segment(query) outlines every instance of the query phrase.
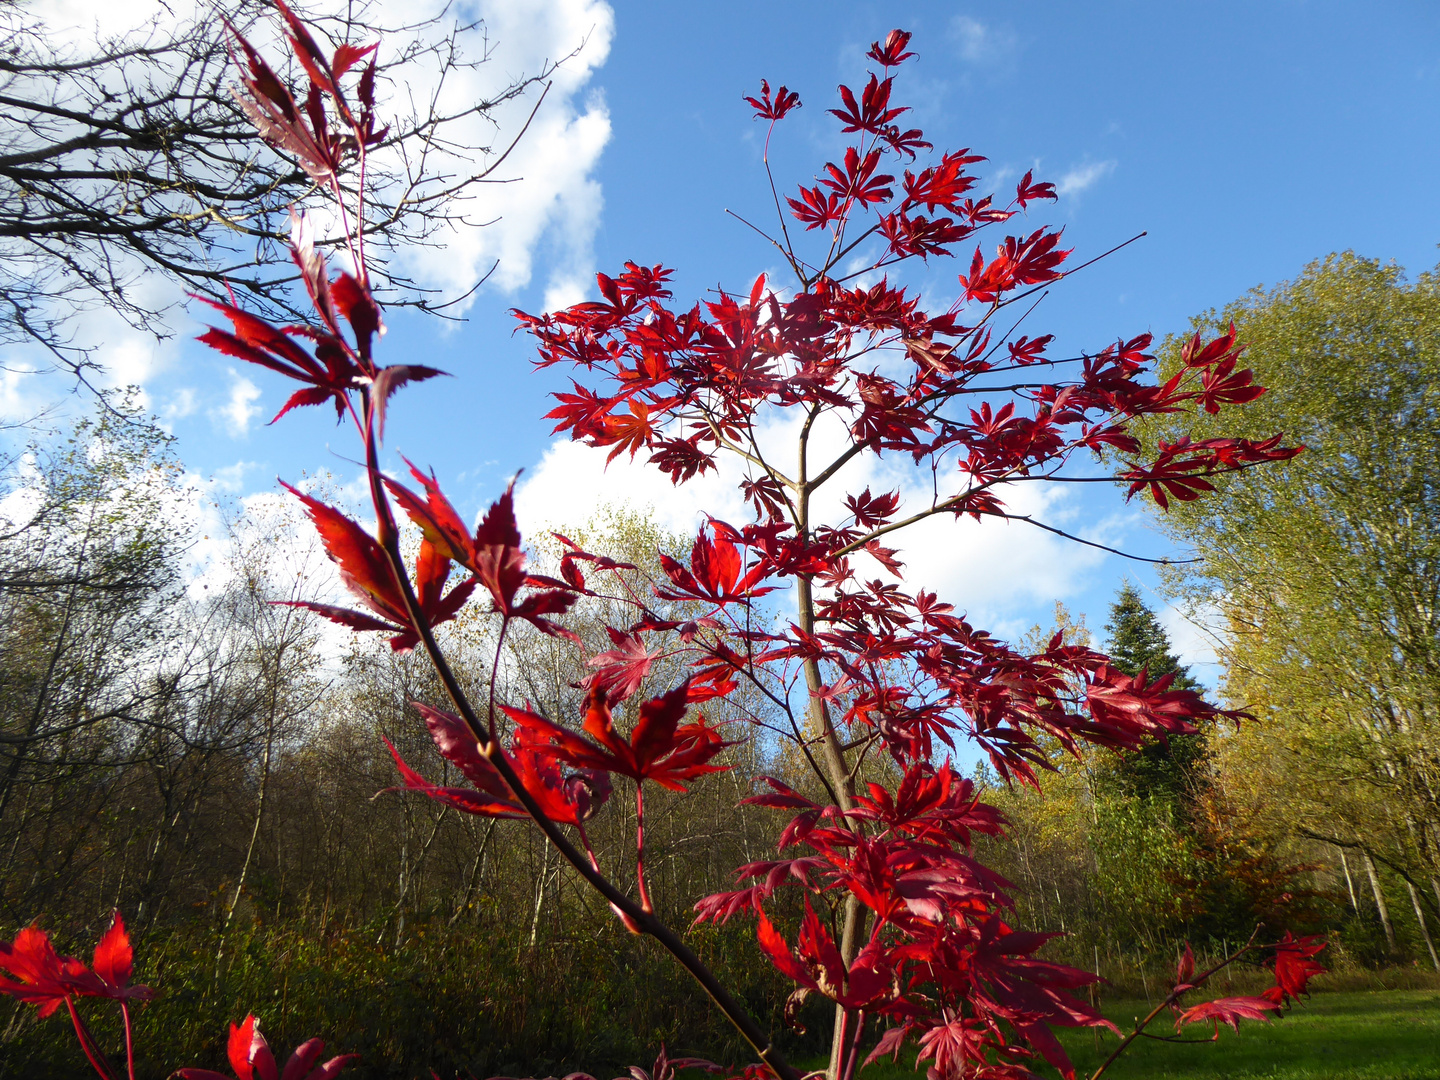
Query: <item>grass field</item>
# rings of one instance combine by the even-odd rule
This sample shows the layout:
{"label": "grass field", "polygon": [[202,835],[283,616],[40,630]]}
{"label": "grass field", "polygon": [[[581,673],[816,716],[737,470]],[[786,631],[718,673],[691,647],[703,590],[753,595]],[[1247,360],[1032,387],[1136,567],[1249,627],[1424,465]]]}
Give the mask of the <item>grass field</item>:
{"label": "grass field", "polygon": [[[1104,1076],[1120,1080],[1440,1080],[1440,991],[1424,990],[1317,994],[1283,1019],[1270,1024],[1244,1023],[1239,1034],[1222,1027],[1220,1042],[1184,1046],[1144,1039],[1131,1046]],[[1077,1066],[1077,1077],[1088,1077],[1117,1044],[1113,1035],[1103,1034],[1098,1054],[1089,1031],[1061,1036]],[[1101,1008],[1124,1031],[1133,1025],[1133,1018],[1149,1011],[1144,1002],[1117,1002]],[[860,1080],[895,1080],[924,1076],[901,1066],[879,1063],[862,1072]],[[1160,1018],[1150,1028],[1157,1034],[1173,1034],[1175,1029]],[[1186,1033],[1199,1036],[1208,1029],[1196,1025]],[[1041,1074],[1053,1076],[1055,1071],[1040,1067]]]}

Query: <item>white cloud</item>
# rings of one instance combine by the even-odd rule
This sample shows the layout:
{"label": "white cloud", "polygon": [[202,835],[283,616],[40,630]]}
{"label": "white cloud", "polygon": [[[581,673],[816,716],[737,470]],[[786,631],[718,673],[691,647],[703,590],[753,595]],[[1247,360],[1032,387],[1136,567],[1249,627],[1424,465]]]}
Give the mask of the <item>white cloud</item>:
{"label": "white cloud", "polygon": [[693,534],[708,513],[720,519],[737,520],[744,515],[743,500],[736,488],[740,473],[730,462],[720,471],[709,473],[677,488],[662,472],[645,464],[642,456],[632,463],[624,454],[606,467],[607,450],[567,441],[556,441],[549,447],[537,469],[517,487],[516,512],[525,536],[550,528],[562,529],[587,523],[607,504],[622,505],[649,512],[664,531]]}
{"label": "white cloud", "polygon": [[217,469],[210,479],[210,486],[217,492],[231,494],[240,492],[244,487],[244,481],[247,474],[257,467],[257,463],[249,461],[238,461],[228,466]]}
{"label": "white cloud", "polygon": [[1007,165],[998,168],[990,178],[989,183],[991,187],[997,190],[1006,185],[1012,180],[1020,176],[1020,170],[1016,167]]}
{"label": "white cloud", "polygon": [[44,7],[44,14],[48,35],[56,45],[83,45],[92,43],[97,38],[123,35],[157,20],[160,16],[153,0],[48,0]]}
{"label": "white cloud", "polygon": [[231,436],[239,438],[248,434],[251,423],[261,411],[256,403],[261,395],[260,389],[249,379],[242,375],[230,368],[231,381],[228,399],[224,406],[210,410],[210,417],[224,423]]}
{"label": "white cloud", "polygon": [[[611,131],[604,98],[589,83],[607,57],[614,31],[614,13],[607,0],[479,0],[458,13],[461,22],[481,21],[457,36],[466,59],[488,58],[485,63],[454,70],[443,87],[437,87],[436,64],[425,58],[389,68],[390,115],[409,107],[457,114],[495,96],[517,78],[541,72],[549,62],[564,57],[543,104],[517,147],[495,174],[496,181],[472,187],[469,201],[455,208],[463,216],[432,235],[433,246],[413,248],[392,256],[394,268],[420,286],[453,295],[464,293],[499,260],[489,286],[510,292],[529,285],[539,264],[544,266],[546,306],[562,305],[583,298],[593,271],[593,240],[603,205],[601,187],[592,176]],[[149,328],[135,329],[116,313],[102,308],[82,314],[70,325],[76,345],[95,348],[104,384],[146,386],[174,363],[196,326],[183,312],[184,292],[159,273],[142,273],[139,264],[117,268],[131,276],[134,300],[151,310],[170,311],[168,330],[177,335],[158,344]],[[36,10],[57,49],[88,50],[98,38],[127,34],[158,18],[154,0],[48,0]],[[0,352],[0,420],[27,419],[69,386],[16,372],[50,370],[52,357],[22,344]],[[491,148],[490,156],[439,165],[451,177],[479,171],[519,134],[538,95],[538,86],[524,99],[500,105],[488,118],[476,116],[452,126],[447,133],[456,144]],[[447,0],[375,0],[366,20],[380,26],[415,27],[447,11],[452,25],[458,12]],[[226,415],[232,429],[243,432],[250,424],[247,399],[232,397]],[[380,48],[393,57],[405,49],[408,31],[387,32]],[[278,34],[256,29],[256,43],[268,56],[280,57]],[[181,393],[166,408],[167,418],[179,417],[195,405]],[[182,5],[159,16],[163,24],[183,20],[192,9]],[[344,10],[341,0],[322,0],[312,11]]]}
{"label": "white cloud", "polygon": [[197,407],[197,397],[195,389],[190,387],[184,387],[175,392],[161,409],[161,418],[166,421],[183,418],[193,414]]}
{"label": "white cloud", "polygon": [[[442,108],[457,110],[494,95],[513,78],[538,73],[547,62],[567,57],[551,78],[551,88],[524,136],[494,177],[507,182],[482,185],[467,211],[468,221],[441,230],[434,245],[401,252],[396,262],[422,284],[456,294],[465,292],[499,260],[490,284],[509,292],[530,284],[538,251],[544,250],[551,262],[544,301],[548,309],[583,298],[593,269],[593,240],[603,205],[601,188],[591,175],[610,136],[610,118],[602,94],[587,88],[592,75],[607,58],[614,31],[614,11],[602,0],[486,0],[478,6],[494,59],[475,70],[454,73],[437,95]],[[496,108],[491,121],[476,117],[464,133],[464,141],[503,150],[524,125],[535,100],[534,95]],[[424,72],[409,73],[409,93],[418,99],[435,90],[423,84]],[[476,53],[485,45],[474,35],[466,47]],[[386,0],[385,8],[402,8],[398,0]]]}
{"label": "white cloud", "polygon": [[1071,196],[1080,194],[1114,171],[1117,165],[1115,159],[1106,161],[1082,164],[1067,171],[1056,184],[1056,193],[1061,196]]}
{"label": "white cloud", "polygon": [[989,65],[1008,59],[1017,46],[1017,37],[1010,28],[988,25],[975,18],[963,14],[955,16],[950,25],[950,35],[956,43],[958,52],[962,59],[972,64]]}

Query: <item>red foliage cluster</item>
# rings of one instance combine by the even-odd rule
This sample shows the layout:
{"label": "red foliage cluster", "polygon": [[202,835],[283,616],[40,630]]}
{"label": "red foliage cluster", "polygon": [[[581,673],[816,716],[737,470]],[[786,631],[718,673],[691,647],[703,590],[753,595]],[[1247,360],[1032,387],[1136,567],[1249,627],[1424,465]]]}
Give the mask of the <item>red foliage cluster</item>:
{"label": "red foliage cluster", "polygon": [[0,992],[39,1007],[39,1016],[49,1016],[63,1004],[72,1007],[74,998],[99,997],[123,1002],[152,999],[155,995],[149,987],[129,985],[133,967],[133,955],[120,913],[115,912],[111,926],[97,943],[90,967],[73,957],[59,957],[46,934],[35,925],[22,930],[11,944],[0,942],[0,965],[12,978],[0,978]]}
{"label": "red foliage cluster", "polygon": [[[1145,334],[1078,357],[1049,357],[1053,336],[1020,336],[1000,322],[1009,306],[1068,273],[1058,229],[1002,237],[990,259],[975,246],[952,306],[931,313],[886,268],[943,255],[1056,193],[1027,172],[1008,201],[974,197],[976,155],[961,149],[918,167],[930,145],[894,101],[896,67],[911,57],[908,34],[895,30],[867,54],[879,70],[832,109],[851,145],[787,202],[792,217],[822,237],[818,257],[798,252],[782,216],[779,241],[797,284],[781,293],[760,276],[746,292],[674,309],[665,268],[628,263],[618,276],[597,276],[600,299],[541,316],[516,313],[538,342],[540,367],[569,365],[577,376],[549,415],[557,431],[617,455],[643,456],[678,484],[737,459],[753,521],[707,522],[684,560],[664,554],[654,597],[699,609],[677,622],[622,580],[632,622],[608,628],[613,648],[589,658],[583,729],[492,699],[478,711],[460,689],[432,632],[483,586],[503,637],[516,620],[574,639],[557,621],[579,598],[600,595],[585,574],[620,575],[635,568],[566,544],[558,578],[529,574],[508,490],[471,531],[431,475],[410,467],[421,493],[382,473],[378,452],[387,400],[399,386],[438,374],[418,366],[379,367],[372,352],[381,317],[369,289],[359,225],[350,250],[356,273],[331,277],[297,221],[293,252],[318,316],[314,326],[274,327],[230,305],[217,305],[235,329],[208,331],[202,341],[305,384],[282,408],[333,403],[363,441],[376,534],[297,490],[345,584],[367,611],[308,605],[349,628],[387,632],[394,649],[426,648],[456,711],[419,706],[437,749],[473,786],[437,787],[395,757],[406,786],[471,814],[531,818],[632,931],[654,935],[693,974],[760,1054],[756,1075],[796,1076],[765,1034],[653,910],[644,867],[644,791],[647,781],[678,791],[712,771],[727,742],[694,705],[735,716],[734,690],[746,683],[765,699],[813,771],[814,799],[774,779],[748,802],[784,813],[777,859],[739,867],[736,890],[700,899],[697,920],[754,917],[760,948],[797,987],[792,1006],[813,993],[837,1003],[832,1076],[850,1080],[860,1063],[914,1042],[933,1079],[1027,1077],[1035,1056],[1074,1076],[1052,1026],[1110,1026],[1073,992],[1097,977],[1038,957],[1049,936],[1011,926],[1008,883],[971,856],[972,836],[1001,833],[1003,823],[946,756],[963,739],[980,746],[1002,778],[1035,785],[1051,744],[1078,755],[1086,744],[1130,750],[1229,714],[1163,679],[1119,673],[1102,654],[1055,639],[1030,656],[978,629],[932,592],[902,588],[899,554],[880,539],[934,515],[1031,521],[1006,509],[1005,495],[1019,483],[1105,480],[1092,463],[1111,453],[1131,496],[1147,491],[1159,506],[1209,490],[1207,478],[1299,453],[1275,439],[1142,444],[1136,421],[1151,414],[1243,404],[1259,395],[1232,333],[1187,347],[1182,371],[1157,384]],[[330,60],[284,7],[293,51],[311,80],[303,108],[242,40],[248,107],[264,135],[343,199],[341,164],[375,144],[372,58],[351,107],[339,81],[369,51],[345,47]],[[634,782],[638,903],[605,877],[583,827],[612,794],[612,773]],[[932,496],[908,505],[901,491],[848,493],[839,519],[820,521],[816,494],[862,454],[909,463],[924,471]],[[1265,1016],[1305,988],[1319,944],[1286,940],[1276,947],[1274,993],[1195,1006],[1179,1022]],[[680,654],[693,668],[686,682],[633,708],[629,735],[617,728],[615,710],[639,691],[658,656]],[[274,1062],[251,1022],[231,1036],[237,1074],[273,1077]],[[805,892],[794,945],[765,910],[781,885]],[[793,91],[764,84],[750,103],[771,128],[801,104]],[[787,415],[801,434],[779,468],[760,424]],[[795,621],[774,629],[755,606],[778,589],[794,598]],[[870,752],[892,757],[898,784],[856,781]],[[397,507],[421,532],[413,574],[401,554]],[[811,436],[828,423],[842,449],[822,456]],[[1193,962],[1167,1004],[1192,988]]]}
{"label": "red foliage cluster", "polygon": [[[1177,1004],[1183,994],[1193,989],[1219,967],[1195,978],[1193,953],[1188,941],[1177,968],[1177,984],[1165,1003],[1177,1013],[1176,1031],[1192,1023],[1211,1022],[1218,1037],[1218,1025],[1223,1022],[1237,1030],[1241,1019],[1270,1020],[1271,1014],[1280,1012],[1288,1001],[1296,1001],[1306,992],[1308,979],[1326,970],[1313,959],[1327,946],[1322,936],[1307,936],[1297,940],[1287,931],[1283,938],[1272,947],[1275,983],[1256,998],[1246,996],[1217,999],[1181,1011]],[[1235,957],[1229,957],[1223,963],[1229,963]],[[1235,955],[1248,951],[1248,946]]]}

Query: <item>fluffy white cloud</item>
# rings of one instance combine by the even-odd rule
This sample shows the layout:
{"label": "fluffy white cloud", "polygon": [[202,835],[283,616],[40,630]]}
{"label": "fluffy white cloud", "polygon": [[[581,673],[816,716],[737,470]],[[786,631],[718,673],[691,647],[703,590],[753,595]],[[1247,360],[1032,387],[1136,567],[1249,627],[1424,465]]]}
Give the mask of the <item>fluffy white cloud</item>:
{"label": "fluffy white cloud", "polygon": [[161,419],[167,423],[176,419],[180,419],[193,414],[198,406],[195,389],[191,387],[183,387],[173,393],[160,410]]}
{"label": "fluffy white cloud", "polygon": [[1056,184],[1056,193],[1061,196],[1074,196],[1082,193],[1113,172],[1118,164],[1113,159],[1100,162],[1086,163],[1075,167],[1066,172]]}
{"label": "fluffy white cloud", "polygon": [[[551,87],[525,134],[489,183],[479,187],[467,209],[467,222],[443,229],[434,245],[401,252],[397,263],[421,283],[456,294],[465,292],[498,261],[491,283],[508,292],[531,283],[537,251],[544,248],[550,262],[545,303],[550,308],[581,298],[593,268],[592,243],[603,203],[600,187],[591,175],[610,136],[610,118],[601,94],[587,88],[592,75],[606,60],[614,30],[614,11],[602,0],[482,0],[476,12],[484,22],[484,39],[477,32],[461,36],[468,52],[478,55],[488,47],[493,59],[475,69],[450,73],[443,88],[424,84],[425,71],[404,72],[409,96],[421,101],[433,94],[441,111],[457,112],[494,96],[515,78],[536,75],[550,62],[564,58],[549,80]],[[496,155],[504,150],[525,124],[536,99],[534,94],[499,106],[489,120],[477,117],[451,134],[469,144],[491,146]],[[414,13],[415,4],[386,0],[381,8]],[[423,14],[437,13],[443,5],[433,0],[421,5]]]}
{"label": "fluffy white cloud", "polygon": [[1191,674],[1201,681],[1213,686],[1221,673],[1221,665],[1216,647],[1218,640],[1224,629],[1223,618],[1217,605],[1207,604],[1196,607],[1182,606],[1167,602],[1158,608],[1157,616],[1169,639],[1174,653],[1182,662],[1191,666]]}
{"label": "fluffy white cloud", "polygon": [[606,467],[607,450],[592,448],[579,443],[558,440],[549,447],[538,467],[517,488],[516,510],[523,532],[528,536],[547,528],[561,529],[590,522],[607,505],[627,506],[651,514],[662,530],[692,535],[708,514],[722,519],[739,520],[744,513],[743,501],[736,487],[740,473],[732,468],[707,474],[677,488],[662,473],[638,459],[632,463],[624,454]]}
{"label": "fluffy white cloud", "polygon": [[240,438],[248,434],[251,423],[260,414],[260,408],[256,403],[262,394],[259,387],[249,379],[241,375],[232,368],[230,372],[231,380],[228,397],[224,405],[210,411],[212,418],[222,422],[232,437]]}

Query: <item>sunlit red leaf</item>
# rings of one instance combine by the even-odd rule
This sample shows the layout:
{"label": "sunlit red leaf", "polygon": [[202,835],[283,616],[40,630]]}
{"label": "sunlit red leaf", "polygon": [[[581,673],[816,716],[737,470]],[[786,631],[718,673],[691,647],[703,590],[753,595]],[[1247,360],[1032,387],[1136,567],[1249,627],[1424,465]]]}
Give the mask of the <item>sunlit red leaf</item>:
{"label": "sunlit red leaf", "polygon": [[470,788],[440,786],[429,782],[406,763],[388,738],[382,737],[393,758],[407,789],[419,792],[440,803],[469,814],[492,817],[524,818],[529,812],[506,790],[502,796]]}
{"label": "sunlit red leaf", "polygon": [[606,628],[615,648],[597,654],[588,661],[588,665],[600,669],[586,680],[586,685],[600,687],[613,702],[623,701],[635,693],[649,672],[658,653],[648,651],[638,635],[622,633],[612,628]]}
{"label": "sunlit red leaf", "polygon": [[40,1018],[49,1017],[73,991],[68,978],[82,967],[71,958],[61,959],[51,945],[48,935],[37,926],[33,925],[20,931],[11,945],[0,941],[0,970],[10,973],[11,979],[0,978],[0,992],[23,1002],[38,1005]]}
{"label": "sunlit red leaf", "polygon": [[612,714],[604,691],[592,684],[588,692],[584,730],[594,741],[526,710],[503,706],[505,712],[516,724],[528,730],[535,743],[547,743],[555,756],[577,767],[620,773],[638,781],[649,779],[675,791],[685,791],[685,782],[729,767],[709,764],[728,744],[703,721],[685,724],[678,723],[688,708],[688,686],[684,683],[664,695],[643,703],[629,740],[614,729]]}
{"label": "sunlit red leaf", "polygon": [[1296,940],[1288,930],[1276,947],[1273,966],[1276,984],[1264,991],[1263,996],[1278,1006],[1282,1006],[1288,1001],[1298,1001],[1300,996],[1308,993],[1308,980],[1317,975],[1325,973],[1326,969],[1313,958],[1327,947],[1327,941],[1321,936],[1307,936]]}
{"label": "sunlit red leaf", "polygon": [[[322,1064],[317,1064],[325,1045],[320,1039],[310,1039],[297,1048],[288,1059],[282,1074],[278,1072],[274,1056],[260,1031],[257,1019],[251,1013],[241,1025],[232,1024],[227,1045],[227,1055],[237,1080],[333,1080],[347,1065],[359,1059],[357,1054],[338,1055]],[[178,1070],[174,1075],[182,1080],[231,1080],[223,1074],[204,1069],[187,1068]]]}
{"label": "sunlit red leaf", "polygon": [[1199,1004],[1181,1013],[1176,1022],[1177,1031],[1190,1024],[1209,1021],[1217,1025],[1222,1022],[1238,1032],[1240,1021],[1246,1019],[1269,1021],[1273,1012],[1280,1008],[1276,1003],[1261,997],[1231,997]]}

